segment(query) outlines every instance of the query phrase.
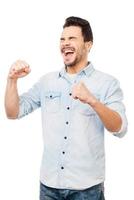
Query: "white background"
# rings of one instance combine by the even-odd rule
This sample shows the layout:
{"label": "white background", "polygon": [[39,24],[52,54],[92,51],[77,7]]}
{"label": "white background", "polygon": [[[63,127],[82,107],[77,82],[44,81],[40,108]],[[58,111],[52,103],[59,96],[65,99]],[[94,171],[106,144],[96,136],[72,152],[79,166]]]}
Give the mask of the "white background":
{"label": "white background", "polygon": [[59,40],[65,18],[72,15],[82,17],[90,21],[94,35],[94,45],[90,54],[89,58],[97,69],[111,74],[120,80],[121,86],[124,92],[124,102],[126,106],[129,125],[128,133],[124,138],[119,139],[106,132],[106,137],[105,141],[106,147],[106,173],[105,192],[106,200],[125,200],[134,199],[133,185],[134,173],[134,158],[133,154],[134,150],[133,106],[134,95],[133,94],[134,82],[133,71],[134,63],[133,59],[134,39],[134,25],[133,20],[134,16],[132,0],[85,0],[81,1],[75,0],[48,1],[42,0],[0,0],[0,200],[6,200],[10,199],[19,200],[38,200],[39,192],[39,174],[41,158],[43,149],[40,110],[36,111],[32,114],[20,120],[13,121],[7,119],[4,110],[4,93],[8,71],[12,63],[17,59],[24,59],[30,64],[32,71],[30,75],[20,80],[18,88],[20,93],[24,92],[32,86],[41,76],[47,72],[60,69],[63,65],[59,50]]}

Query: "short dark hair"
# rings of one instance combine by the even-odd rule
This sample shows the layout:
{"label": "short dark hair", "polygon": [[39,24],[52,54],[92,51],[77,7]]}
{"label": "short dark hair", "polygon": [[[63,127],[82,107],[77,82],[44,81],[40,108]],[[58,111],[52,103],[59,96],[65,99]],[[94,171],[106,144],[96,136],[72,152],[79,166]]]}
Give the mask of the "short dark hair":
{"label": "short dark hair", "polygon": [[91,41],[93,42],[93,35],[92,30],[90,24],[87,20],[77,17],[72,16],[67,18],[66,18],[65,22],[63,26],[63,28],[65,28],[71,26],[77,26],[81,28],[82,33],[84,40],[84,42]]}

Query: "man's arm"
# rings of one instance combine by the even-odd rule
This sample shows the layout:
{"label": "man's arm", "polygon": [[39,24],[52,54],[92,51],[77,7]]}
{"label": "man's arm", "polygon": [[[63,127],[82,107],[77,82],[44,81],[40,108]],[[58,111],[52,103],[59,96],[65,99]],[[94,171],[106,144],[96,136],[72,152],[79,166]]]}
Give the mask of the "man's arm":
{"label": "man's arm", "polygon": [[18,115],[19,109],[19,98],[17,88],[17,80],[12,79],[8,78],[7,83],[5,97],[5,108],[6,114],[9,119],[16,119]]}
{"label": "man's arm", "polygon": [[5,95],[5,108],[6,114],[9,119],[16,119],[18,115],[19,111],[19,99],[17,85],[18,78],[21,78],[29,74],[30,70],[29,65],[24,61],[18,60],[12,65],[8,75],[7,82],[6,90]]}
{"label": "man's arm", "polygon": [[86,103],[90,105],[96,112],[99,116],[104,125],[108,131],[113,132],[119,132],[121,128],[122,124],[122,120],[120,115],[115,111],[105,105],[97,100],[86,87],[84,83],[82,82],[79,83],[73,87],[72,95],[74,99],[78,99],[84,103]]}
{"label": "man's arm", "polygon": [[112,110],[97,100],[92,104],[92,108],[96,111],[104,125],[107,130],[111,132],[118,132],[121,128],[122,124],[122,120],[119,114],[116,112]]}

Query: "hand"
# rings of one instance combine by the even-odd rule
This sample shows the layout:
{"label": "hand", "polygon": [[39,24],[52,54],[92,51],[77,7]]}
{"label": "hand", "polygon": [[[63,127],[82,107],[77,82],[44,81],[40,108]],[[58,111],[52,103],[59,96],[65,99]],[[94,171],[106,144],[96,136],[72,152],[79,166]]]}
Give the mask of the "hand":
{"label": "hand", "polygon": [[84,103],[90,104],[91,106],[93,105],[98,101],[91,93],[88,89],[83,82],[79,82],[79,83],[73,86],[72,92],[72,96],[74,99],[78,99]]}
{"label": "hand", "polygon": [[21,78],[29,74],[31,70],[30,69],[29,65],[24,61],[20,60],[18,60],[14,63],[13,63],[10,69],[8,77],[11,79],[16,79]]}

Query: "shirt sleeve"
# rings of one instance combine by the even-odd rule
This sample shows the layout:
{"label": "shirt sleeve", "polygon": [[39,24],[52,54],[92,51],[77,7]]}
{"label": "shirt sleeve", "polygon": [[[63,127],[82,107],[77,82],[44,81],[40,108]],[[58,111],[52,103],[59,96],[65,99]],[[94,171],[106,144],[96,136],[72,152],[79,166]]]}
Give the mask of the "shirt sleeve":
{"label": "shirt sleeve", "polygon": [[33,85],[33,87],[26,92],[19,96],[19,110],[18,119],[19,119],[27,115],[32,112],[36,109],[40,107],[41,103],[40,98],[40,81],[38,82],[37,83]]}
{"label": "shirt sleeve", "polygon": [[126,134],[127,130],[127,124],[128,126],[127,118],[125,113],[125,109],[126,110],[124,105],[122,101],[123,99],[123,93],[120,87],[119,81],[115,79],[110,83],[110,86],[107,91],[106,94],[104,102],[105,105],[111,109],[117,112],[120,116],[122,120],[122,124],[121,129],[117,132],[112,132],[113,134],[114,135],[118,137],[122,137]]}

